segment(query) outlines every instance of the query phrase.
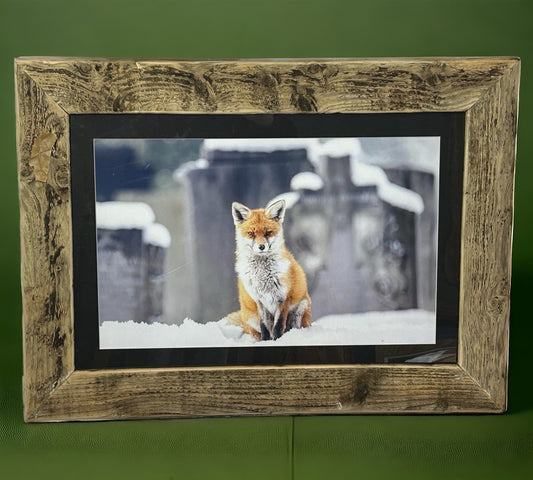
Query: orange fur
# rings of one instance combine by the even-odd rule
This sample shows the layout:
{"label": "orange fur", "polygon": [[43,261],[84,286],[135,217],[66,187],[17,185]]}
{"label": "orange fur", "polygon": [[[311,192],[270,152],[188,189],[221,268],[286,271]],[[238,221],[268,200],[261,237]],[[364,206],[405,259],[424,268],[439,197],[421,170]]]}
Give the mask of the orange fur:
{"label": "orange fur", "polygon": [[[250,210],[248,216],[240,223],[236,223],[237,234],[245,238],[253,239],[256,244],[265,245],[270,238],[280,234],[282,243],[278,248],[282,258],[288,261],[288,270],[277,281],[286,288],[286,295],[279,307],[280,314],[278,322],[282,322],[279,328],[282,335],[285,331],[290,308],[299,305],[303,300],[307,300],[307,305],[301,316],[300,327],[307,327],[311,325],[311,302],[307,289],[307,284],[304,271],[284,245],[281,221],[270,218],[265,214],[266,209]],[[243,281],[239,277],[238,287],[240,311],[231,314],[231,322],[241,326],[244,332],[251,335],[256,339],[261,339],[261,333],[251,325],[260,325],[261,314],[257,304],[244,287]],[[237,260],[239,257],[239,248],[237,248]]]}
{"label": "orange fur", "polygon": [[229,323],[241,327],[243,331],[243,333],[251,335],[255,340],[260,341],[261,337],[260,333],[252,327],[245,321],[244,322],[241,313],[241,311],[233,312],[227,316]]}
{"label": "orange fur", "polygon": [[252,232],[257,243],[264,244],[267,238],[266,233],[271,231],[271,236],[278,234],[281,230],[281,226],[280,222],[267,218],[265,214],[265,209],[258,209],[256,210],[252,210],[250,215],[247,220],[237,226],[238,230],[243,237],[248,236],[248,232]]}

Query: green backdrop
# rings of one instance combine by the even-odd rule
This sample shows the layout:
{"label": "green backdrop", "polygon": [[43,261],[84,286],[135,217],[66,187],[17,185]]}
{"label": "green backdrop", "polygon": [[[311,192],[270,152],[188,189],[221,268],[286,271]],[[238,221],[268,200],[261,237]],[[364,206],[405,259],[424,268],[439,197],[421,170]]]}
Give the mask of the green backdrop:
{"label": "green backdrop", "polygon": [[[274,0],[255,2],[249,0],[197,1],[78,0],[0,0],[0,216],[2,220],[0,254],[0,478],[127,478],[131,479],[226,478],[320,479],[325,478],[531,478],[533,474],[533,409],[530,347],[533,331],[527,292],[533,280],[532,226],[533,116],[533,35],[531,31],[533,1],[431,0],[302,1]],[[509,413],[493,416],[397,416],[248,418],[25,425],[22,420],[21,377],[22,373],[18,219],[13,78],[13,57],[26,55],[173,58],[463,56],[506,55],[520,56],[523,60],[520,107],[512,299]]]}

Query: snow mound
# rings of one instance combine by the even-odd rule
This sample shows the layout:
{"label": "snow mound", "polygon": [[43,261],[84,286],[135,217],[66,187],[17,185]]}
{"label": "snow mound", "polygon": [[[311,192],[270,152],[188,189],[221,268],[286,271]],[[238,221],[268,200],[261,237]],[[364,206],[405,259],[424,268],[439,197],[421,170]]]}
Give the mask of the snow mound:
{"label": "snow mound", "polygon": [[337,138],[326,141],[328,142],[321,144],[318,148],[318,153],[321,155],[334,158],[353,157],[360,155],[362,150],[360,141],[356,138]]}
{"label": "snow mound", "polygon": [[379,312],[370,312],[358,314],[341,314],[324,316],[305,329],[291,330],[276,341],[261,342],[262,344],[291,345],[369,345],[392,344],[435,344],[435,324],[436,318],[434,313],[422,310],[401,310],[403,311]]}
{"label": "snow mound", "polygon": [[320,190],[324,187],[324,183],[322,179],[318,174],[311,172],[302,172],[293,176],[291,180],[290,185],[291,190],[299,190],[306,189],[316,191]]}
{"label": "snow mound", "polygon": [[440,137],[435,137],[369,137],[362,139],[362,159],[365,163],[379,166],[383,168],[406,169],[430,173],[438,177],[439,173],[440,155]]}
{"label": "snow mound", "polygon": [[164,248],[168,248],[171,243],[171,238],[170,234],[168,230],[164,225],[157,223],[153,223],[145,228],[143,232],[143,237],[144,243]]}
{"label": "snow mound", "polygon": [[100,328],[100,349],[153,348],[222,347],[231,347],[254,346],[258,347],[279,346],[340,345],[431,344],[435,344],[435,313],[422,310],[402,310],[404,311],[374,312],[354,314],[329,315],[316,320],[309,328],[293,329],[276,340],[256,342],[251,336],[243,333],[240,327],[229,324],[226,318],[204,324],[198,323],[188,318],[180,325],[152,324],[129,322],[104,322]]}
{"label": "snow mound", "polygon": [[288,209],[292,208],[299,200],[300,198],[300,193],[296,192],[285,192],[275,197],[268,202],[267,207],[273,204],[278,201],[283,200],[285,201],[286,207]]}
{"label": "snow mound", "polygon": [[122,229],[138,229],[142,230],[151,224],[155,221],[155,215],[152,209],[148,204],[141,202],[132,202],[111,201],[107,202],[96,202],[96,222],[97,228],[113,230]]}
{"label": "snow mound", "polygon": [[233,346],[240,346],[248,344],[253,344],[254,340],[249,335],[244,335],[240,327],[228,324],[225,319],[215,322],[209,322],[205,324],[197,323],[187,317],[181,325],[170,325],[159,323],[137,323],[131,320],[127,322],[120,322],[106,321],[100,327],[100,349],[151,348],[206,347]]}
{"label": "snow mound", "polygon": [[358,186],[363,186],[376,185],[379,197],[384,201],[394,206],[419,214],[423,212],[424,208],[424,203],[422,198],[418,193],[402,187],[390,182],[382,168],[372,165],[368,165],[357,161],[352,158],[351,162],[352,182]]}
{"label": "snow mound", "polygon": [[193,161],[186,162],[180,166],[172,173],[172,177],[174,181],[178,182],[184,178],[186,178],[189,172],[196,170],[202,169],[206,169],[208,166],[208,160],[201,158],[200,159]]}
{"label": "snow mound", "polygon": [[143,239],[144,243],[164,248],[168,248],[171,243],[171,237],[167,228],[163,225],[155,222],[155,215],[151,207],[147,204],[143,202],[134,202],[110,201],[108,202],[96,202],[96,224],[98,229],[116,230],[127,229],[125,230],[137,229],[142,231]]}

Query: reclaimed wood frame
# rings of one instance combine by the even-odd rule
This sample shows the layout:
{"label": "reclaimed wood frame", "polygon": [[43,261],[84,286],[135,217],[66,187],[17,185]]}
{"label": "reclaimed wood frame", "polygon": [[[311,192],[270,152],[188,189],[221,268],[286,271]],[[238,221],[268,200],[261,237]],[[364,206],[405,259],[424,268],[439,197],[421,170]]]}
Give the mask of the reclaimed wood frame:
{"label": "reclaimed wood frame", "polygon": [[[27,422],[197,416],[388,413],[497,413],[506,411],[514,180],[520,62],[518,58],[318,59],[282,60],[128,60],[72,58],[20,58],[15,60],[19,189],[21,213],[21,271],[23,306],[24,417]],[[457,364],[425,365],[326,365],[271,367],[226,367],[76,370],[74,359],[72,288],[73,267],[69,138],[69,115],[79,113],[152,113],[157,112],[222,113],[465,112],[465,144],[463,184],[458,359]]]}

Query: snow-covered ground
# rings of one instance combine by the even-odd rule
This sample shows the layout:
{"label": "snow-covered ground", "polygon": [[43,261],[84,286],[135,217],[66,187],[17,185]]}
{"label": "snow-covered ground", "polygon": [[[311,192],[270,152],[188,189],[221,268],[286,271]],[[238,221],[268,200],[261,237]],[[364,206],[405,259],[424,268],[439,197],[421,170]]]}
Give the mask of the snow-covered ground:
{"label": "snow-covered ground", "polygon": [[274,346],[365,345],[404,344],[435,344],[436,313],[422,310],[402,310],[404,311],[372,312],[357,314],[329,315],[314,321],[310,327],[291,330],[275,341],[266,341],[256,342],[251,336],[242,333],[241,327],[228,324],[226,319],[202,324],[187,318],[180,326],[157,323],[151,324],[128,322],[104,322],[100,329],[100,349],[209,347]]}

